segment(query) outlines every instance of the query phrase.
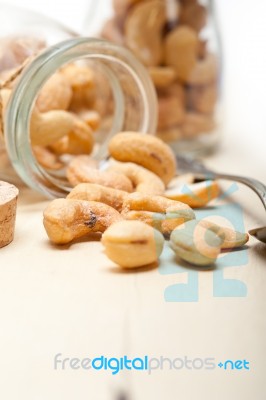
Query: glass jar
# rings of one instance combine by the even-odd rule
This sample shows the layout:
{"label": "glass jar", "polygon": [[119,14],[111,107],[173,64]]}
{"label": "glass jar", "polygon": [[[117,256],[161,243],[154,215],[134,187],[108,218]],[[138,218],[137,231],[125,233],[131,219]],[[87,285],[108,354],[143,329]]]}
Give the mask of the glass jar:
{"label": "glass jar", "polygon": [[[132,51],[147,69],[155,85],[159,103],[157,135],[172,146],[176,152],[198,153],[203,154],[215,149],[220,139],[221,107],[221,43],[212,0],[110,0],[105,17],[105,22],[100,16],[102,28],[98,35],[109,40],[124,46]],[[98,2],[101,13],[108,0],[103,0]]]}
{"label": "glass jar", "polygon": [[[1,92],[0,113],[5,140],[0,141],[0,179],[17,183],[16,176],[10,166],[9,160],[17,173],[26,184],[50,197],[64,196],[71,189],[64,173],[70,159],[78,154],[87,154],[86,145],[83,151],[58,151],[58,147],[67,145],[59,137],[60,130],[64,129],[64,123],[55,125],[58,119],[54,119],[53,126],[48,129],[47,136],[43,134],[45,124],[37,129],[36,120],[48,121],[52,111],[59,117],[67,115],[67,120],[74,117],[76,126],[92,130],[91,114],[89,123],[84,116],[84,111],[93,113],[95,127],[93,135],[95,142],[92,155],[97,161],[106,160],[108,141],[115,133],[123,130],[154,133],[156,128],[157,103],[154,87],[144,67],[128,50],[100,39],[82,38],[62,25],[48,18],[16,8],[1,5],[0,20],[0,47],[11,50],[0,53],[0,85]],[[67,104],[52,107],[51,103],[55,103],[58,96],[65,104],[67,96],[60,96],[60,82],[50,80],[57,74],[72,79],[70,87],[72,97]],[[83,69],[90,76],[87,83],[78,75]],[[78,108],[80,86],[84,89],[82,93],[82,108]],[[44,95],[44,87],[52,88],[51,93]],[[54,166],[46,165],[50,157],[54,162]],[[54,138],[51,133],[53,127],[55,134]],[[57,152],[50,152],[56,148]]]}

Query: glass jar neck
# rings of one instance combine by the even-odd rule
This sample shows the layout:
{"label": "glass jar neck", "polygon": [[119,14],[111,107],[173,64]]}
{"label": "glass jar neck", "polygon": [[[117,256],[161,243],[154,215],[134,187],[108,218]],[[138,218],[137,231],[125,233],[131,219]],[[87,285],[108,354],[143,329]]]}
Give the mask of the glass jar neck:
{"label": "glass jar neck", "polygon": [[[107,148],[109,139],[117,132],[123,130],[134,130],[145,133],[155,133],[157,118],[157,104],[155,92],[147,71],[135,58],[130,52],[123,48],[102,40],[90,38],[75,38],[60,43],[49,48],[32,61],[28,67],[22,73],[12,93],[5,115],[5,139],[8,153],[12,163],[18,174],[28,185],[50,197],[56,197],[65,195],[69,188],[62,180],[51,175],[37,163],[32,151],[30,137],[30,117],[37,96],[41,88],[50,76],[59,68],[66,64],[79,59],[91,60],[97,63],[108,78],[113,95],[114,105],[113,125],[104,143],[100,147],[96,157],[101,160],[107,156]],[[130,104],[134,105],[129,113]]]}

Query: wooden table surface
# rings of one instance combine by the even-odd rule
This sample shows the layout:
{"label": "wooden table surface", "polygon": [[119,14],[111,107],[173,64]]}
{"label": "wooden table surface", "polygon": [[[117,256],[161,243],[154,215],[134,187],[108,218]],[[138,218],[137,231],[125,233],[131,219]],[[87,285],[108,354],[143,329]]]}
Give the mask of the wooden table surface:
{"label": "wooden table surface", "polygon": [[[98,241],[82,242],[58,250],[48,242],[42,223],[42,212],[47,202],[39,195],[25,188],[21,193],[18,210],[15,241],[0,252],[0,398],[7,400],[84,400],[118,400],[118,394],[125,390],[128,395],[127,400],[196,400],[251,400],[264,400],[266,395],[265,367],[266,345],[266,247],[252,238],[245,249],[222,257],[214,270],[202,271],[175,264],[171,252],[165,247],[159,268],[137,272],[120,272],[105,256]],[[266,34],[261,1],[261,9],[247,7],[252,3],[246,1],[236,2],[246,12],[236,19],[237,6],[225,1],[221,11],[224,40],[231,63],[227,64],[225,79],[225,113],[222,143],[219,152],[206,160],[207,164],[221,171],[252,176],[266,182],[265,164],[266,122],[265,114],[266,60],[264,55]],[[215,369],[169,369],[169,361],[164,360],[164,370],[140,371],[123,371],[115,375],[109,370],[96,371],[66,368],[54,370],[54,358],[59,352],[63,358],[123,357],[148,357],[190,360],[211,358],[215,359]],[[212,208],[209,212],[238,226],[243,224],[246,230],[266,223],[265,212],[259,200],[249,189],[223,182],[223,190],[228,194],[221,209]],[[250,369],[226,369],[217,365],[226,361],[247,360]]]}

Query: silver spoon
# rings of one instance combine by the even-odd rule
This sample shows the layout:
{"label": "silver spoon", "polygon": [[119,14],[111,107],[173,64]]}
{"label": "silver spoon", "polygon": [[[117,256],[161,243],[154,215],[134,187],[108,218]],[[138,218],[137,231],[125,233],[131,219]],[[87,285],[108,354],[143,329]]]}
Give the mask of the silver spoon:
{"label": "silver spoon", "polygon": [[[220,173],[215,172],[211,170],[204,166],[202,162],[193,158],[189,156],[177,155],[178,168],[180,172],[192,172],[195,176],[196,179],[203,180],[212,180],[221,179],[239,182],[247,186],[253,190],[257,194],[266,210],[266,186],[258,180],[251,178]],[[263,243],[266,243],[266,226],[264,227],[256,228],[249,231],[249,234],[253,236]]]}

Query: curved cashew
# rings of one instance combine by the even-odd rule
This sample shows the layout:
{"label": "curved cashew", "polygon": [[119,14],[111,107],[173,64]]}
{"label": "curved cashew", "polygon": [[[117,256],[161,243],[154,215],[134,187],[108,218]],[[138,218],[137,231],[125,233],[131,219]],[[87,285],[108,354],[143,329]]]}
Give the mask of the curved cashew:
{"label": "curved cashew", "polygon": [[129,12],[125,21],[125,43],[143,64],[147,66],[155,66],[160,64],[163,56],[162,37],[162,31],[166,21],[166,11],[164,2],[159,0],[150,0],[137,4]]}
{"label": "curved cashew", "polygon": [[34,145],[47,146],[67,135],[72,131],[74,124],[75,118],[71,113],[64,111],[60,110],[56,110],[50,111],[46,113],[40,113],[35,107],[32,113],[30,125],[31,143]]}
{"label": "curved cashew", "polygon": [[74,199],[100,202],[108,205],[119,211],[122,211],[123,202],[128,194],[127,192],[109,187],[102,186],[97,184],[87,183],[81,183],[74,188],[67,196],[68,199]]}
{"label": "curved cashew", "polygon": [[207,229],[200,225],[199,221],[193,220],[195,221],[189,221],[176,228],[171,234],[170,239],[170,245],[178,257],[194,265],[203,266],[213,264],[216,260],[221,251],[222,239],[210,229]]}
{"label": "curved cashew", "polygon": [[179,186],[179,187],[166,190],[164,195],[169,199],[179,201],[185,203],[191,207],[195,208],[202,207],[209,203],[212,200],[218,197],[220,193],[220,189],[219,185],[217,181],[204,181],[202,182]]}
{"label": "curved cashew", "polygon": [[92,152],[94,143],[94,137],[91,128],[87,125],[85,121],[77,117],[73,116],[74,119],[73,126],[70,132],[59,140],[54,142],[50,147],[57,155],[67,154],[77,155],[82,154],[89,154]]}
{"label": "curved cashew", "polygon": [[75,186],[81,183],[96,183],[104,186],[111,187],[116,189],[123,190],[130,192],[133,190],[132,184],[129,178],[122,174],[117,172],[111,171],[101,171],[94,168],[96,167],[92,167],[91,162],[88,158],[82,157],[75,157],[69,164],[67,168],[66,173],[68,179],[71,185]]}
{"label": "curved cashew", "polygon": [[187,205],[178,201],[169,200],[161,196],[149,196],[138,193],[131,193],[124,199],[122,214],[124,218],[132,220],[139,219],[159,230],[164,234],[168,235],[178,226],[189,220],[195,219],[195,215],[192,209]]}
{"label": "curved cashew", "polygon": [[36,102],[37,109],[41,112],[47,112],[53,110],[67,110],[70,104],[72,96],[72,89],[70,84],[66,78],[59,72],[57,72],[49,78],[41,89],[38,95]]}
{"label": "curved cashew", "polygon": [[48,148],[40,146],[33,146],[33,152],[36,159],[41,166],[48,169],[52,170],[56,170],[60,169],[64,167],[64,165],[53,152],[51,152]]}
{"label": "curved cashew", "polygon": [[101,241],[105,248],[105,252],[109,258],[120,266],[126,268],[135,268],[144,266],[156,262],[162,252],[164,244],[164,238],[160,233],[142,222],[138,221],[122,221],[114,224],[108,228],[102,236]]}
{"label": "curved cashew", "polygon": [[161,140],[151,135],[146,135],[133,132],[122,132],[124,133],[119,133],[114,136],[109,143],[109,151],[112,157],[119,161],[136,163],[151,171],[160,177],[166,185],[175,175],[176,169],[176,160],[173,152],[170,147]]}
{"label": "curved cashew", "polygon": [[103,232],[112,224],[122,220],[121,216],[116,210],[109,206],[101,203],[78,200],[60,199],[56,199],[50,203],[44,211],[44,218],[43,222],[48,236],[53,243],[58,244],[65,244],[70,242],[75,239],[79,238],[86,235],[91,232]]}
{"label": "curved cashew", "polygon": [[131,163],[114,162],[108,170],[109,172],[114,171],[123,174],[133,183],[134,189],[135,191],[144,193],[152,195],[158,195],[163,194],[165,185],[159,177],[150,171],[139,165]]}
{"label": "curved cashew", "polygon": [[210,230],[216,234],[222,239],[222,243],[221,248],[224,249],[230,249],[240,247],[244,245],[248,242],[250,236],[246,233],[239,232],[229,228],[221,226],[210,221],[203,219],[205,220],[200,220],[198,224],[202,227]]}

